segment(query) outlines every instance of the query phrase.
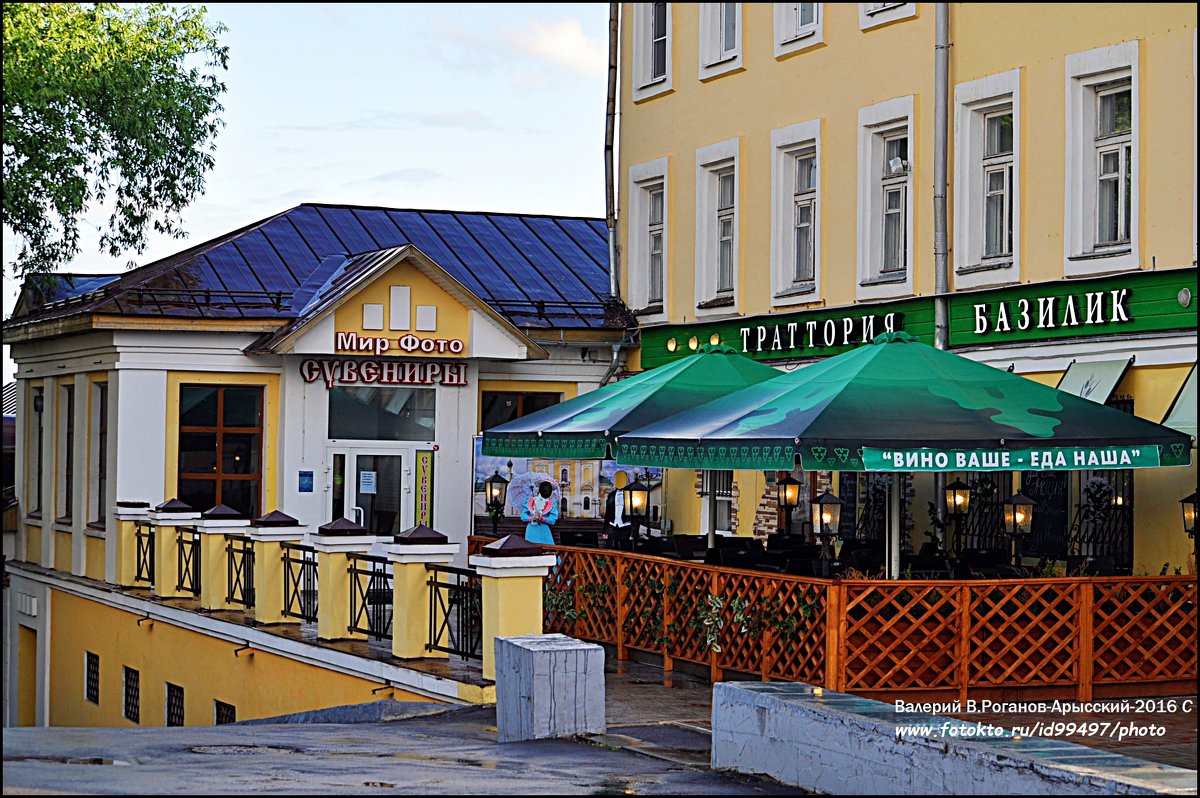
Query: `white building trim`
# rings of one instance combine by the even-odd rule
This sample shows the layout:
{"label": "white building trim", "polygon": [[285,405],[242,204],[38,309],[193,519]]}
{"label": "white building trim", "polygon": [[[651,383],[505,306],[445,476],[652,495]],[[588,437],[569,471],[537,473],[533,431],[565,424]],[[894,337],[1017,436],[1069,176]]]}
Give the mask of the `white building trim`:
{"label": "white building trim", "polygon": [[695,305],[717,298],[718,260],[717,217],[718,195],[718,172],[732,168],[734,180],[735,213],[733,229],[732,304],[711,308],[695,308],[696,317],[706,317],[736,312],[738,304],[739,252],[742,211],[740,197],[741,182],[739,164],[740,139],[734,138],[697,149],[696,156],[695,290]]}
{"label": "white building trim", "polygon": [[824,27],[825,3],[811,3],[815,8],[814,21],[806,25],[801,23],[798,17],[797,3],[774,3],[774,55],[778,59],[798,53],[824,43]]}
{"label": "white building trim", "polygon": [[[1138,40],[1067,55],[1065,65],[1066,125],[1065,148],[1066,175],[1064,225],[1064,274],[1068,277],[1080,277],[1138,269],[1140,264],[1140,149]],[[1097,248],[1095,135],[1096,125],[1096,88],[1120,80],[1129,80],[1132,94],[1132,174],[1131,220],[1128,246]]]}
{"label": "white building trim", "polygon": [[[955,90],[954,147],[955,156],[953,237],[955,288],[961,290],[1014,283],[1020,279],[1021,217],[1020,189],[1022,168],[1021,145],[1020,69],[1016,69],[959,84]],[[1008,264],[984,265],[984,172],[982,166],[986,145],[985,113],[1011,106],[1013,118],[1012,182],[1010,189],[1012,208],[1012,255]]]}
{"label": "white building trim", "polygon": [[[914,96],[908,95],[872,105],[859,110],[858,131],[858,171],[857,280],[856,298],[861,301],[902,297],[913,294],[914,253],[914,227],[913,216],[914,202],[913,179],[916,147],[912,134]],[[905,195],[905,268],[903,276],[881,277],[884,232],[883,211],[883,195],[880,185],[884,164],[885,136],[902,132],[908,137],[908,170]]]}
{"label": "white building trim", "polygon": [[[816,301],[821,298],[822,195],[821,119],[798,123],[771,131],[771,281],[772,307],[778,307]],[[817,162],[815,195],[816,199],[812,222],[813,236],[813,280],[811,286],[799,286],[793,279],[795,248],[795,185],[796,179],[795,154],[810,149],[814,150]]]}
{"label": "white building trim", "polygon": [[649,251],[650,237],[648,228],[649,206],[649,189],[660,186],[663,193],[662,249],[662,312],[650,314],[638,314],[641,323],[655,323],[668,321],[666,310],[669,300],[671,195],[669,181],[669,159],[664,157],[632,166],[629,170],[629,212],[627,216],[629,229],[629,249],[626,255],[628,277],[628,294],[631,308],[636,311],[649,306]]}
{"label": "white building trim", "polygon": [[917,16],[917,3],[858,3],[860,30],[864,31],[904,19],[912,18]]}
{"label": "white building trim", "polygon": [[723,49],[723,23],[726,3],[699,3],[699,52],[698,79],[705,81],[741,69],[743,60],[743,42],[742,3],[734,3],[734,40],[732,49]]}
{"label": "white building trim", "polygon": [[653,28],[653,3],[637,3],[632,5],[633,11],[633,67],[631,71],[632,96],[633,102],[639,102],[671,92],[673,88],[672,3],[665,3],[666,21],[666,50],[665,75],[658,77],[651,76],[652,59],[651,35]]}

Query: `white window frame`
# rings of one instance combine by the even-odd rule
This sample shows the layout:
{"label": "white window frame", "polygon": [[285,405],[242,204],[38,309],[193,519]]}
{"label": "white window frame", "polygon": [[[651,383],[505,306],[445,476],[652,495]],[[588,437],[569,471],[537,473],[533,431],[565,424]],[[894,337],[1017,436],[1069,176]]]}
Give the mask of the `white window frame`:
{"label": "white window frame", "polygon": [[[99,450],[101,418],[100,412],[101,408],[100,396],[102,389],[106,394],[106,404],[111,408],[112,395],[108,391],[108,381],[98,380],[89,383],[89,411],[87,458],[88,465],[87,472],[87,523],[106,523],[109,509],[106,502],[106,497],[100,493],[99,468],[99,459],[104,457],[106,478],[105,494],[112,482],[112,470],[108,468],[107,451]],[[108,439],[112,439],[112,429],[107,423],[109,419],[105,417],[106,433]]]}
{"label": "white window frame", "polygon": [[[739,251],[741,215],[735,210],[741,206],[739,157],[740,139],[734,138],[698,149],[696,155],[695,299],[697,316],[710,316],[737,312],[739,270]],[[698,307],[702,303],[727,296],[717,292],[719,247],[718,242],[718,174],[731,169],[733,173],[735,206],[732,247],[732,291],[729,295],[733,303],[709,308]]]}
{"label": "white window frame", "polygon": [[917,17],[917,3],[858,3],[859,13],[860,30],[864,31],[885,25],[892,22]]}
{"label": "white window frame", "polygon": [[[1139,42],[1135,40],[1069,55],[1066,59],[1066,176],[1064,226],[1064,274],[1069,278],[1138,269],[1140,265],[1140,127],[1138,63]],[[1097,91],[1121,81],[1129,81],[1132,108],[1130,140],[1133,183],[1130,201],[1129,243],[1110,246],[1098,246],[1097,202],[1098,198]]]}
{"label": "white window frame", "polygon": [[[857,264],[857,299],[864,300],[899,297],[913,294],[914,257],[913,188],[916,143],[912,136],[913,96],[909,95],[859,109]],[[885,183],[889,189],[902,186],[904,191],[905,270],[902,276],[882,273],[884,237],[884,207]],[[884,179],[884,156],[887,140],[901,134],[908,137],[908,168],[903,178]]]}
{"label": "white window frame", "polygon": [[656,77],[652,73],[653,48],[651,38],[653,31],[653,3],[635,3],[633,7],[633,34],[634,38],[633,53],[632,98],[635,103],[673,91],[672,3],[665,3],[666,17],[666,52],[665,75]]}
{"label": "white window frame", "polygon": [[[627,258],[629,281],[627,297],[642,323],[667,322],[666,309],[669,301],[670,249],[670,206],[671,196],[668,173],[668,157],[630,166],[628,178],[630,232]],[[649,306],[649,257],[650,243],[648,219],[649,215],[649,189],[660,185],[663,192],[664,216],[662,226],[662,247],[663,277],[661,311],[656,313],[640,313]]]}
{"label": "white window frame", "polygon": [[[701,529],[706,532],[711,531],[718,534],[723,533],[727,535],[733,535],[736,517],[733,506],[733,490],[736,478],[735,472],[727,470],[702,470],[701,489],[704,499],[701,504]],[[729,507],[730,529],[719,529],[716,525],[717,516],[716,507],[718,502],[727,503]],[[729,495],[718,497],[715,491],[715,477],[717,473],[729,473]]]}
{"label": "white window frame", "polygon": [[[821,297],[821,267],[822,171],[820,120],[810,120],[771,131],[772,159],[771,265],[772,285],[772,306],[776,307],[816,301]],[[816,155],[815,206],[813,216],[813,280],[806,284],[799,284],[793,279],[795,258],[794,216],[796,201],[796,155],[810,150]]]}
{"label": "white window frame", "polygon": [[[711,79],[741,69],[743,64],[743,52],[742,3],[699,3],[699,54],[698,77],[702,81]],[[731,10],[734,15],[734,40],[732,49],[725,48],[724,27],[728,11],[726,6],[734,6]]]}
{"label": "white window frame", "polygon": [[823,28],[825,12],[824,3],[814,3],[815,21],[807,25],[801,24],[799,6],[805,4],[795,3],[774,3],[774,54],[776,58],[781,58],[810,48],[823,43]]}
{"label": "white window frame", "polygon": [[[73,524],[81,511],[87,512],[78,506],[75,494],[75,481],[86,472],[86,462],[81,466],[76,455],[80,432],[75,416],[78,408],[79,395],[74,381],[56,384],[56,401],[55,405],[56,427],[55,438],[54,521]],[[71,473],[68,481],[67,466],[68,443],[70,453]],[[68,424],[71,428],[71,442],[67,440]],[[72,396],[70,405],[65,401],[68,393]],[[68,496],[71,506],[68,515]]]}
{"label": "white window frame", "polygon": [[[1012,283],[1020,280],[1021,242],[1021,135],[1020,70],[1012,70],[956,85],[955,89],[954,150],[955,154],[953,237],[955,288],[966,289]],[[1012,109],[1013,121],[1012,183],[1010,189],[1012,208],[1012,254],[1010,259],[984,259],[985,190],[983,165],[986,149],[985,117],[1007,107]]]}

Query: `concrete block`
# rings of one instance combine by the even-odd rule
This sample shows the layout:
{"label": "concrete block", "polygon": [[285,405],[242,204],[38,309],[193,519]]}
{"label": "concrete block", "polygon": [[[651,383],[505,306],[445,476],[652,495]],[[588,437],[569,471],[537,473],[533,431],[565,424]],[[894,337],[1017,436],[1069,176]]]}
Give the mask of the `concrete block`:
{"label": "concrete block", "polygon": [[797,683],[719,683],[713,686],[711,767],[772,776],[784,783],[827,794],[990,795],[1120,795],[1176,793],[1183,784],[1195,795],[1195,772],[1138,760],[1065,742],[1032,737],[1021,738],[989,725],[1000,734],[983,734],[984,724],[929,715],[897,715],[893,705]]}
{"label": "concrete block", "polygon": [[496,710],[498,739],[500,743],[588,734],[602,734],[606,731],[605,714],[604,653],[601,646],[584,642],[559,634],[495,637],[496,677]]}

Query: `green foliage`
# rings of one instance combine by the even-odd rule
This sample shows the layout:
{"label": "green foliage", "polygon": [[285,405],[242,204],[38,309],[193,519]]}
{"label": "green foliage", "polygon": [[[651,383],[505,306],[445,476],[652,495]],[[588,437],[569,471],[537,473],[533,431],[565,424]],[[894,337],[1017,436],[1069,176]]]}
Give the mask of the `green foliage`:
{"label": "green foliage", "polygon": [[24,240],[15,268],[19,275],[49,272],[73,258],[79,251],[78,219],[94,204],[111,200],[115,207],[101,238],[101,248],[114,258],[127,250],[144,251],[148,230],[181,238],[181,211],[204,191],[205,175],[213,166],[214,139],[223,122],[216,115],[224,109],[218,101],[226,86],[217,77],[227,68],[228,50],[217,41],[226,28],[207,19],[204,7],[176,8],[160,4],[3,3],[3,224]]}
{"label": "green foliage", "polygon": [[710,594],[705,599],[704,603],[697,608],[696,615],[696,624],[703,627],[705,646],[714,653],[720,653],[722,649],[719,643],[720,635],[724,625],[722,614],[724,600],[723,596]]}

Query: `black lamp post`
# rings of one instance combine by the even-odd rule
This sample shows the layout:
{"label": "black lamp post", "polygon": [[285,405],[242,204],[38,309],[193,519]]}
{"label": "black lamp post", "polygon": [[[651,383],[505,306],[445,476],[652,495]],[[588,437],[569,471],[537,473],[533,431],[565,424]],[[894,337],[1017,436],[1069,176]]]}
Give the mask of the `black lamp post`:
{"label": "black lamp post", "polygon": [[946,485],[945,492],[945,499],[947,514],[953,518],[955,527],[954,546],[956,553],[961,551],[961,537],[963,522],[968,510],[971,496],[970,486],[957,478],[952,482]]}
{"label": "black lamp post", "polygon": [[1014,565],[1018,568],[1022,566],[1023,555],[1022,551],[1024,538],[1030,533],[1033,512],[1036,502],[1030,498],[1020,493],[1016,493],[1004,502],[1005,531],[1011,537],[1015,544]]}
{"label": "black lamp post", "polygon": [[492,521],[493,533],[494,537],[498,535],[498,522],[503,513],[509,481],[500,475],[497,469],[493,476],[485,479],[485,493],[487,512]]}
{"label": "black lamp post", "polygon": [[789,538],[792,533],[792,511],[799,506],[801,483],[789,475],[776,482],[779,506],[784,509],[785,523],[785,533]]}
{"label": "black lamp post", "polygon": [[637,550],[637,543],[640,536],[640,520],[645,514],[648,507],[650,488],[635,477],[634,481],[628,484],[622,489],[625,507],[629,509],[633,526],[632,540],[633,550]]}
{"label": "black lamp post", "polygon": [[829,573],[828,543],[836,535],[839,524],[842,501],[827,490],[811,501],[813,528],[821,541],[822,577],[828,577]]}

